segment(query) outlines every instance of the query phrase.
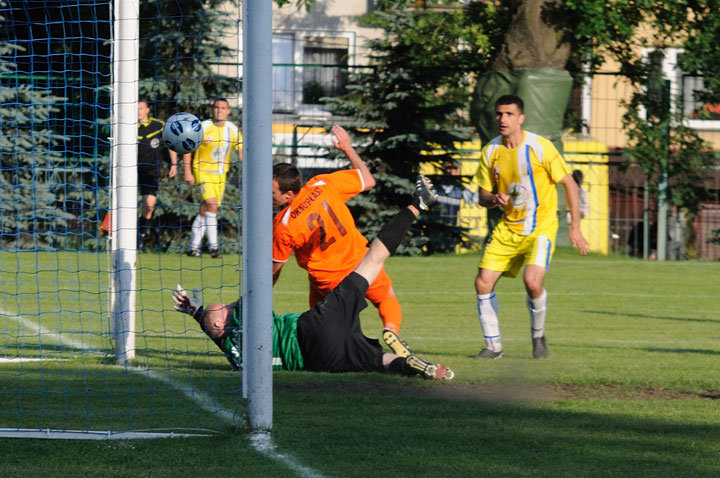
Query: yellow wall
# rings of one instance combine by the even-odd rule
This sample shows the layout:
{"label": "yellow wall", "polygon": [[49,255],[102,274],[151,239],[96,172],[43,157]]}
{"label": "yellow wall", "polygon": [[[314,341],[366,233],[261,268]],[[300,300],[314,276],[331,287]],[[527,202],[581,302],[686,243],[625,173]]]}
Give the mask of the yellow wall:
{"label": "yellow wall", "polygon": [[[475,204],[467,204],[463,198],[458,212],[457,225],[468,229],[464,239],[473,245],[467,248],[459,246],[455,249],[457,253],[480,249],[487,232],[487,218],[486,209]],[[482,144],[479,140],[454,144],[457,152],[452,156],[456,159],[458,166],[458,173],[466,180],[465,187],[474,193],[478,187],[473,179],[477,171],[479,164]],[[420,173],[429,175],[440,174],[444,172],[440,164],[429,162],[420,165]],[[430,151],[428,155],[438,154],[442,151]]]}
{"label": "yellow wall", "polygon": [[[581,221],[581,229],[592,251],[607,254],[608,250],[609,220],[609,197],[608,156],[608,148],[606,144],[586,135],[568,134],[563,139],[566,160],[572,162],[572,168],[582,170],[584,177],[583,186],[587,193],[590,206],[590,214]],[[468,204],[462,201],[458,216],[458,226],[468,228],[467,238],[474,242],[474,246],[469,249],[458,247],[457,253],[480,248],[487,233],[487,209],[476,204]],[[479,165],[481,146],[479,141],[457,144],[458,151],[454,157],[458,160],[460,175],[474,178]],[[442,170],[437,163],[428,162],[421,165],[421,173],[426,174],[442,174]],[[478,187],[474,180],[465,185],[470,191],[476,191]],[[561,211],[561,221],[565,221],[565,213]]]}
{"label": "yellow wall", "polygon": [[[584,176],[583,187],[587,193],[590,209],[590,214],[581,220],[581,230],[589,245],[591,251],[607,254],[608,250],[609,222],[609,191],[608,158],[607,154],[608,150],[607,145],[587,135],[569,134],[563,137],[564,157],[566,161],[573,162],[570,168],[581,170]],[[561,214],[560,220],[565,220],[564,215]]]}

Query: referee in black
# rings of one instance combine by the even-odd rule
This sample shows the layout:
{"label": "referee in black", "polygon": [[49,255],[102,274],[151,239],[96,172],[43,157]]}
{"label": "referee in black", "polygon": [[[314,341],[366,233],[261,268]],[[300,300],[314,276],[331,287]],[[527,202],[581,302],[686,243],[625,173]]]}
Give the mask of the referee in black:
{"label": "referee in black", "polygon": [[145,98],[138,98],[138,156],[137,165],[139,190],[142,198],[139,228],[140,235],[139,248],[159,247],[159,232],[152,224],[152,218],[157,199],[160,171],[162,162],[169,162],[171,166],[167,177],[173,179],[177,173],[177,153],[168,149],[163,145],[162,134],[164,122],[155,118],[150,117],[149,101]]}

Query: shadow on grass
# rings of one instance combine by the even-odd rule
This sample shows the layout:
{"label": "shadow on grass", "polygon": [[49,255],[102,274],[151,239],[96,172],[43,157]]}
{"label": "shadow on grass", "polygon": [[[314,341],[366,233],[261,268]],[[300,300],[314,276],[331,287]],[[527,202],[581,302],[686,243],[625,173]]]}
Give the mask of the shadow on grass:
{"label": "shadow on grass", "polygon": [[[297,387],[298,383],[281,385],[275,396],[276,424],[274,434],[280,448],[302,458],[303,463],[328,476],[606,476],[707,476],[720,474],[720,426],[713,424],[691,424],[679,420],[672,422],[646,416],[647,401],[625,403],[623,411],[613,412],[612,405],[598,403],[598,412],[570,410],[546,401],[521,404],[495,400],[451,398],[454,384],[434,384],[355,377],[356,384],[330,377],[306,377],[302,381],[311,388]],[[661,406],[682,407],[677,401],[667,401]],[[444,389],[444,397],[437,397],[436,389]]]}
{"label": "shadow on grass", "polygon": [[693,349],[679,348],[677,349],[671,348],[646,347],[637,349],[649,352],[667,353],[674,354],[688,354],[711,355],[720,355],[720,351],[716,350],[702,349]]}
{"label": "shadow on grass", "polygon": [[584,344],[578,345],[558,344],[557,347],[567,348],[586,349],[615,350],[623,350],[621,351],[635,350],[649,352],[672,354],[685,354],[708,355],[720,355],[720,351],[716,350],[706,349],[671,348],[649,347],[610,346],[600,345],[594,345]]}
{"label": "shadow on grass", "polygon": [[641,318],[657,320],[678,321],[687,322],[710,323],[720,323],[720,320],[716,319],[701,319],[689,317],[667,317],[643,314],[622,312],[616,312],[593,310],[584,310],[583,312],[590,314],[605,315],[618,316],[636,318]]}

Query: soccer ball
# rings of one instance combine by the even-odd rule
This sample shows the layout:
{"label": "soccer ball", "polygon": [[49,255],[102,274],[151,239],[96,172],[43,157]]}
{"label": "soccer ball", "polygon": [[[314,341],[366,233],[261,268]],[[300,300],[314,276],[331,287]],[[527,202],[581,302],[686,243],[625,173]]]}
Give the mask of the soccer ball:
{"label": "soccer ball", "polygon": [[185,154],[193,152],[199,147],[202,142],[204,133],[201,121],[196,117],[189,113],[177,113],[170,117],[165,124],[162,135],[166,147],[180,154]]}

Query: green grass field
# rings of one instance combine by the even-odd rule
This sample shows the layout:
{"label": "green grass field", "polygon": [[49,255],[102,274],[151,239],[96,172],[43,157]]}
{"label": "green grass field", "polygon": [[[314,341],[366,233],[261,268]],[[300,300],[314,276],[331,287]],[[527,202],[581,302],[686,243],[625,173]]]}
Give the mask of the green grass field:
{"label": "green grass field", "polygon": [[[550,355],[546,360],[532,360],[528,318],[521,279],[501,279],[498,290],[505,359],[479,362],[468,358],[483,346],[472,286],[479,255],[391,258],[387,267],[404,310],[402,336],[418,354],[451,366],[457,377],[447,384],[379,374],[325,374],[282,372],[274,374],[274,424],[272,435],[277,452],[306,467],[299,471],[254,450],[248,435],[199,412],[172,417],[170,410],[194,410],[190,399],[149,377],[118,373],[114,388],[137,391],[117,404],[119,415],[130,405],[143,411],[152,400],[156,416],[139,413],[134,428],[172,426],[218,429],[225,433],[207,438],[117,441],[0,440],[3,457],[0,476],[196,476],[198,472],[264,476],[429,476],[720,476],[720,459],[720,264],[701,262],[650,262],[614,257],[585,256],[559,249],[545,283],[550,295],[547,332]],[[204,285],[206,302],[234,300],[238,287],[237,259],[226,256],[221,263],[175,256],[141,254],[138,366],[162,369],[205,390],[214,390],[221,407],[237,410],[238,376],[228,371],[225,360],[197,331],[197,326],[172,311],[168,292],[178,281],[185,286]],[[92,260],[80,256],[69,276],[50,271],[33,276],[30,262],[14,278],[2,276],[4,309],[27,308],[32,300],[46,303],[37,310],[56,310],[58,326],[92,350],[80,360],[70,358],[72,347],[44,344],[43,357],[67,358],[53,366],[93,386],[109,381],[102,374],[113,371],[103,312],[107,278],[93,271]],[[49,363],[0,365],[2,428],[17,415],[20,375],[24,394],[33,383],[38,393],[64,375],[48,375]],[[288,263],[275,290],[276,312],[305,310],[307,285],[303,272]],[[22,349],[27,356],[36,354],[32,333],[4,318],[3,351]],[[92,405],[104,421],[123,427],[128,420],[106,410],[116,406],[101,396]],[[372,306],[362,316],[365,334],[378,338],[382,326]],[[56,279],[67,291],[80,288],[84,293],[65,303],[43,284]],[[90,419],[82,417],[50,417],[54,423],[77,424]],[[0,257],[5,272],[12,259],[9,255]],[[72,395],[65,402],[87,399]]]}

